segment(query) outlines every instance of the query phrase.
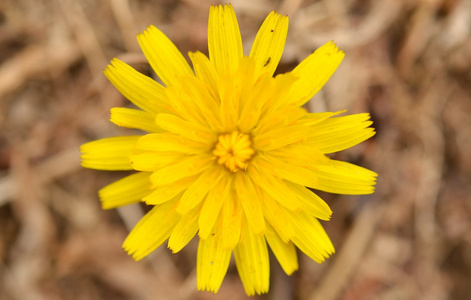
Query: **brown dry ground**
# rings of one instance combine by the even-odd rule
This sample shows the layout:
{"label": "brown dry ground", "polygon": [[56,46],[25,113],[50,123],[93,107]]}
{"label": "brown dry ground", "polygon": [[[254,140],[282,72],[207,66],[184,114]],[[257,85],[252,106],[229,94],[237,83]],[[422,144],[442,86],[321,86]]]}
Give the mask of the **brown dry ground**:
{"label": "brown dry ground", "polygon": [[[329,0],[317,1],[233,0],[247,51],[261,22],[270,10],[275,10],[290,15],[290,31],[280,70],[287,71],[320,45],[332,39],[347,53],[346,58],[330,82],[308,106],[313,111],[348,109],[350,113],[370,111],[378,134],[371,140],[334,156],[372,169],[380,174],[376,193],[369,196],[348,196],[322,195],[335,211],[332,220],[324,224],[338,252],[321,266],[300,255],[300,270],[290,277],[285,276],[272,258],[271,293],[253,299],[471,299],[471,0]],[[102,70],[113,57],[119,57],[146,73],[150,70],[138,48],[134,35],[150,24],[158,25],[185,53],[190,50],[206,51],[206,26],[210,1],[204,0],[111,0],[107,1],[41,0],[1,0],[0,8],[0,299],[246,299],[236,271],[232,264],[218,295],[196,292],[195,274],[196,246],[194,242],[175,256],[163,246],[147,259],[136,264],[120,247],[128,231],[144,211],[140,205],[107,211],[101,210],[96,193],[99,188],[123,176],[124,172],[104,172],[82,169],[79,165],[78,145],[94,139],[128,133],[108,122],[110,107],[129,105],[104,77]]]}

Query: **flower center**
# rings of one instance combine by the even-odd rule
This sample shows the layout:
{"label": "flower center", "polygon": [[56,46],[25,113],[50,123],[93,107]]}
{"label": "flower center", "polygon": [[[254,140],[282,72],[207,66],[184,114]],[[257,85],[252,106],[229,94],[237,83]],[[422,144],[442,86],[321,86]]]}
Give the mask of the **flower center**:
{"label": "flower center", "polygon": [[248,162],[255,152],[251,146],[251,141],[249,135],[235,131],[231,133],[219,135],[218,139],[218,143],[212,153],[217,157],[217,162],[227,168],[232,172],[236,172],[240,170],[244,170],[247,168]]}

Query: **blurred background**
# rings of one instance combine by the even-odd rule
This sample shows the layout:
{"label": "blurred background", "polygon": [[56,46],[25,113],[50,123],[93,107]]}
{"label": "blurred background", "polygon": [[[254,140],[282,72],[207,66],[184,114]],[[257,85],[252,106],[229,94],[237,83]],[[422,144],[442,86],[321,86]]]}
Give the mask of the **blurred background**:
{"label": "blurred background", "polygon": [[[284,275],[276,261],[272,258],[270,294],[251,299],[333,299],[471,299],[471,0],[465,0],[261,0],[233,0],[247,55],[261,22],[271,10],[290,15],[290,30],[279,72],[288,71],[319,46],[333,39],[346,53],[345,60],[327,85],[307,106],[312,112],[348,109],[348,113],[370,112],[378,133],[371,140],[334,156],[371,169],[380,174],[376,193],[368,196],[344,196],[321,194],[334,211],[332,221],[323,223],[337,250],[331,259],[320,266],[299,252],[300,270],[290,277]],[[99,138],[128,134],[129,130],[119,128],[108,121],[110,107],[130,105],[104,77],[102,71],[113,57],[118,57],[150,76],[151,71],[139,49],[135,36],[152,23],[167,34],[183,52],[199,50],[207,53],[206,31],[209,6],[215,0],[103,0],[0,0],[0,299],[247,299],[233,263],[218,294],[197,292],[195,270],[197,243],[193,242],[178,254],[172,254],[164,245],[142,262],[134,262],[121,248],[121,242],[146,209],[138,205],[107,211],[100,209],[97,190],[127,173],[86,170],[79,166],[78,145]]]}

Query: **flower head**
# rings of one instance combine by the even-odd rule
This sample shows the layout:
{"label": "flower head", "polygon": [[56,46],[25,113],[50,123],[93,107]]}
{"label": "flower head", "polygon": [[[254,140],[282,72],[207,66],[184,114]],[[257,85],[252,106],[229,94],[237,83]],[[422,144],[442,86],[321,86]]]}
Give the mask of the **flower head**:
{"label": "flower head", "polygon": [[120,126],[140,129],[149,133],[144,135],[105,138],[82,145],[82,166],[104,170],[133,170],[139,171],[101,189],[99,195],[105,209],[142,201],[153,207],[132,230],[122,246],[136,260],[142,259],[166,241],[173,252],[179,252],[197,233],[199,241],[197,260],[197,289],[217,292],[227,271],[232,252],[247,295],[266,293],[269,287],[268,245],[286,273],[290,274],[298,268],[295,246],[319,264],[334,252],[334,248],[318,220],[329,220],[332,212],[327,204],[310,189],[342,194],[368,194],[374,191],[376,173],[352,164],[331,159],[327,155],[353,146],[374,135],[368,113],[337,117],[342,112],[309,113],[302,106],[318,92],[342,61],[344,54],[331,41],[319,48],[290,72],[273,76],[281,57],[288,29],[288,18],[274,12],[270,13],[260,28],[249,56],[243,55],[241,38],[235,14],[230,5],[211,6],[208,30],[209,58],[199,52],[189,53],[193,69],[171,41],[153,25],[137,36],[140,46],[162,84],[138,72],[120,60],[114,59],[105,71],[105,75],[121,93],[139,108],[112,108],[111,121]]}

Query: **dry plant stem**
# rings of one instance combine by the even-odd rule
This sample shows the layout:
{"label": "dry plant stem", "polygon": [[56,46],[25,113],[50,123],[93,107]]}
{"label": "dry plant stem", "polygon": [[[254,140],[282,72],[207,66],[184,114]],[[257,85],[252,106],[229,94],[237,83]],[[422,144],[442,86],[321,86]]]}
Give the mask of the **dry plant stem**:
{"label": "dry plant stem", "polygon": [[[67,40],[62,40],[60,44],[55,44],[47,43],[28,46],[13,57],[0,65],[0,98],[4,98],[8,94],[13,92],[22,86],[32,77],[41,74],[57,75],[61,73],[80,58],[80,52],[78,46],[75,42]],[[0,124],[3,122],[0,119]],[[0,118],[4,117],[2,114]]]}
{"label": "dry plant stem", "polygon": [[278,11],[279,13],[284,14],[290,16],[294,15],[299,9],[301,6],[303,2],[303,0],[284,0],[281,5]]}
{"label": "dry plant stem", "polygon": [[423,290],[428,299],[437,299],[438,289],[442,288],[435,285],[431,287],[426,284],[439,279],[439,274],[437,271],[439,267],[440,247],[441,240],[437,236],[436,204],[441,186],[441,182],[443,174],[444,154],[445,148],[444,135],[440,120],[442,110],[451,93],[450,89],[443,84],[443,78],[439,78],[430,79],[430,86],[425,86],[425,94],[421,102],[426,105],[421,109],[422,113],[419,120],[419,130],[422,132],[421,139],[423,150],[421,161],[420,178],[414,199],[415,230],[417,237],[417,250],[420,255],[417,268],[421,270],[417,275],[419,288]]}
{"label": "dry plant stem", "polygon": [[423,3],[414,14],[407,36],[398,56],[398,65],[402,75],[407,76],[413,63],[422,53],[433,33],[434,19],[440,4],[438,1],[423,1]]}
{"label": "dry plant stem", "polygon": [[328,111],[328,104],[326,100],[325,93],[324,91],[319,91],[316,95],[314,99],[305,104],[306,109],[310,112],[317,112]]}
{"label": "dry plant stem", "polygon": [[90,23],[81,6],[81,1],[61,0],[61,7],[84,55],[87,61],[89,69],[90,69],[95,82],[100,82],[102,77],[102,70],[107,64],[106,56],[103,51],[96,33],[93,27]]}
{"label": "dry plant stem", "polygon": [[455,9],[451,12],[450,16],[447,21],[446,30],[444,36],[446,42],[446,46],[448,49],[464,44],[471,34],[471,13],[469,13],[471,10],[471,0],[462,0],[456,3]]}
{"label": "dry plant stem", "polygon": [[92,26],[86,16],[80,3],[78,2],[67,0],[61,0],[62,8],[72,29],[74,34],[78,41],[82,51],[87,59],[88,65],[94,76],[101,76],[103,67],[105,66],[107,61],[106,56],[103,52],[98,38]]}
{"label": "dry plant stem", "polygon": [[363,209],[357,218],[355,223],[342,248],[332,260],[332,263],[328,270],[326,275],[315,289],[308,300],[333,300],[338,299],[342,291],[347,285],[357,266],[366,252],[368,246],[373,238],[386,206],[377,204],[371,200]]}
{"label": "dry plant stem", "polygon": [[[259,19],[260,19],[260,15],[264,15],[268,13],[269,11],[274,9],[275,7],[271,1],[267,0],[261,0],[257,1],[249,0],[238,0],[237,5],[233,3],[235,7],[234,8],[237,14],[239,11],[243,11],[248,15],[249,15],[254,18]],[[220,3],[230,2],[228,1],[218,1]],[[217,2],[215,1],[214,1],[209,3],[209,4]]]}
{"label": "dry plant stem", "polygon": [[121,207],[118,207],[117,210],[120,216],[124,223],[127,230],[130,231],[144,215],[144,213],[142,209],[139,205],[140,204],[132,204],[134,205],[129,205]]}
{"label": "dry plant stem", "polygon": [[193,270],[187,277],[181,285],[179,289],[178,294],[180,299],[191,299],[191,295],[198,292],[196,288],[196,281],[197,283],[196,274],[196,269],[193,269]]}
{"label": "dry plant stem", "polygon": [[294,283],[293,285],[294,280],[294,276],[289,276],[285,274],[281,267],[272,255],[271,258],[270,264],[271,272],[271,285],[270,300],[294,300],[295,298]]}
{"label": "dry plant stem", "polygon": [[332,15],[335,22],[337,24],[341,27],[346,28],[350,27],[350,24],[349,19],[347,16],[348,4],[347,6],[346,0],[323,0],[324,4],[327,8],[329,12],[329,15]]}
{"label": "dry plant stem", "polygon": [[19,235],[13,246],[14,251],[9,264],[9,270],[12,275],[6,278],[14,281],[6,285],[11,295],[18,299],[42,299],[41,293],[37,283],[47,271],[50,257],[49,252],[56,233],[50,212],[44,204],[44,186],[40,181],[38,174],[34,172],[28,162],[27,152],[20,148],[15,150],[12,161],[12,175],[16,180],[22,182],[27,188],[19,189],[16,200],[13,204],[14,210],[21,222],[21,230]]}
{"label": "dry plant stem", "polygon": [[131,9],[129,0],[110,0],[110,4],[116,21],[118,24],[125,47],[128,52],[139,52],[140,49],[136,40],[136,32],[138,32],[137,26]]}
{"label": "dry plant stem", "polygon": [[[357,27],[351,27],[337,28],[332,31],[318,33],[314,35],[309,32],[317,25],[301,18],[298,20],[294,19],[294,23],[303,22],[304,26],[303,36],[299,39],[301,49],[314,49],[327,40],[333,40],[347,50],[351,48],[358,47],[366,44],[378,37],[395,22],[402,10],[402,2],[395,0],[372,1],[371,12],[367,15]],[[311,19],[309,15],[304,17]],[[315,2],[312,6],[317,5]]]}
{"label": "dry plant stem", "polygon": [[[35,167],[30,165],[31,170],[36,174],[41,174],[37,179],[40,183],[42,185],[46,184],[52,180],[76,171],[80,169],[78,146],[71,149],[66,150],[49,158]],[[0,179],[0,206],[12,199],[17,197],[20,191],[20,187],[25,186],[25,183],[21,181],[21,179],[10,174]]]}

